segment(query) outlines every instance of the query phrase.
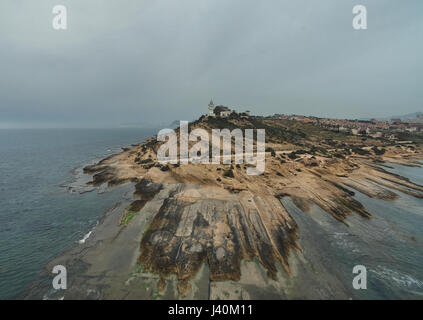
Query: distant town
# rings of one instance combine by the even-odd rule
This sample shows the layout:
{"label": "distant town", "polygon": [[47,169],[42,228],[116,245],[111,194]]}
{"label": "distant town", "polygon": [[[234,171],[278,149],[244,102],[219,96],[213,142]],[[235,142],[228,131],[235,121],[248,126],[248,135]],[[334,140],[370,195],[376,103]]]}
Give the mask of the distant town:
{"label": "distant town", "polygon": [[386,138],[390,140],[398,140],[396,133],[403,133],[410,132],[408,133],[422,132],[423,126],[423,114],[419,113],[415,118],[402,120],[398,118],[394,118],[389,121],[372,119],[368,120],[359,120],[339,119],[321,118],[312,116],[294,115],[274,114],[273,118],[299,121],[305,123],[311,123],[324,128],[337,132],[344,132],[356,135],[361,135],[376,138]]}
{"label": "distant town", "polygon": [[[399,140],[397,133],[419,133],[423,132],[423,113],[417,113],[415,117],[407,119],[393,118],[390,120],[379,120],[375,119],[365,120],[359,120],[322,118],[313,116],[295,115],[275,114],[266,118],[293,120],[305,123],[310,123],[335,132],[343,132],[356,135],[368,136],[374,138],[383,138],[391,140]],[[225,118],[234,115],[244,117],[250,117],[251,113],[249,109],[242,112],[238,112],[225,106],[221,105],[215,106],[212,99],[208,106],[208,117],[218,117]]]}

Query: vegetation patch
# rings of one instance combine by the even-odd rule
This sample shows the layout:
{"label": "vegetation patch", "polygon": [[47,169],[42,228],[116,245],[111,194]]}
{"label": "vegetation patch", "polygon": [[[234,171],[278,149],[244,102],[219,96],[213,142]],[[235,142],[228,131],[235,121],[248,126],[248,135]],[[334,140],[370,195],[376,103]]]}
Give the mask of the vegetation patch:
{"label": "vegetation patch", "polygon": [[145,200],[137,200],[133,202],[126,208],[124,213],[119,223],[120,226],[127,226],[130,222],[135,216],[144,206],[147,201]]}

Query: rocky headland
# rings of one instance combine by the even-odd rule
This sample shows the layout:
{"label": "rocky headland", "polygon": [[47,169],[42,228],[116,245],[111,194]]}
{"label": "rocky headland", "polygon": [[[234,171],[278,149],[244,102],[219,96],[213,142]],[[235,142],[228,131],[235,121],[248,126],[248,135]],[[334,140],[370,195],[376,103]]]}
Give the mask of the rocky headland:
{"label": "rocky headland", "polygon": [[[75,248],[52,263],[65,262],[75,269],[74,283],[87,290],[66,292],[71,297],[86,298],[89,291],[96,298],[221,298],[246,299],[252,296],[251,286],[255,287],[255,298],[290,297],[288,287],[294,287],[293,280],[301,273],[299,265],[306,253],[299,242],[299,226],[284,205],[283,199],[288,199],[305,214],[317,206],[325,212],[332,221],[348,227],[349,217],[356,216],[364,223],[372,218],[372,214],[354,196],[356,191],[373,198],[393,201],[402,193],[423,199],[423,187],[388,171],[390,163],[420,167],[423,154],[419,142],[397,145],[389,141],[359,137],[325,130],[312,125],[263,117],[231,117],[224,119],[203,117],[190,124],[190,130],[202,128],[208,131],[217,128],[266,129],[266,166],[263,175],[246,175],[246,164],[162,164],[157,161],[157,151],[162,143],[153,137],[142,143],[85,168],[84,172],[93,176],[89,184],[95,187],[106,184],[111,187],[129,183],[134,186],[133,194],[128,196],[122,204],[107,214],[104,221],[84,248]],[[348,294],[316,293],[315,298],[346,297]],[[273,294],[281,289],[283,294]]]}

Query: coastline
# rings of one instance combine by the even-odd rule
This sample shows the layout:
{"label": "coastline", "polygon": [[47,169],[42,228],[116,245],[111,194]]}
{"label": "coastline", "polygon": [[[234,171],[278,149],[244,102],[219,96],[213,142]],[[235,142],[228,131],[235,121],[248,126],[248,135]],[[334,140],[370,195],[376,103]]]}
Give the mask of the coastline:
{"label": "coastline", "polygon": [[[266,275],[266,271],[257,259],[241,261],[241,278],[237,281],[210,281],[210,270],[207,263],[202,264],[201,268],[189,281],[192,290],[182,298],[178,292],[178,280],[175,274],[166,278],[166,289],[160,293],[158,289],[161,277],[157,274],[143,271],[141,266],[137,262],[140,252],[140,244],[148,225],[170,194],[181,186],[177,183],[165,186],[134,218],[128,226],[119,226],[119,221],[128,205],[135,199],[132,194],[135,188],[133,183],[122,201],[106,212],[85,243],[75,244],[58,257],[49,262],[45,269],[45,273],[55,265],[62,264],[68,267],[68,289],[64,292],[48,289],[51,284],[52,275],[47,287],[34,287],[25,295],[25,299],[169,299],[232,299],[237,300],[260,299],[366,299],[366,295],[358,294],[348,287],[338,265],[332,261],[332,245],[317,225],[330,225],[335,230],[334,237],[338,239],[353,236],[349,231],[351,224],[351,218],[348,226],[337,222],[317,207],[307,214],[303,212],[288,198],[281,199],[282,203],[298,224],[300,230],[299,245],[302,249],[292,251],[289,258],[290,274],[287,274],[281,265],[277,265],[277,280],[272,280]],[[354,225],[359,224],[353,229],[358,230],[364,226],[361,218],[353,215]],[[410,297],[421,298],[420,294]],[[383,229],[387,226],[377,225]]]}
{"label": "coastline", "polygon": [[[178,293],[178,280],[175,275],[168,277],[166,290],[162,294],[158,292],[159,275],[149,272],[144,272],[137,262],[139,254],[139,247],[142,237],[152,218],[172,191],[178,188],[177,184],[165,187],[149,205],[142,209],[127,228],[119,226],[119,221],[126,208],[134,199],[128,191],[123,200],[105,213],[84,243],[75,243],[67,250],[47,264],[43,272],[45,277],[50,279],[42,283],[33,284],[23,297],[27,299],[38,299],[57,300],[64,299],[144,299],[233,299],[237,300],[260,299],[347,299],[348,295],[342,287],[338,280],[325,273],[325,277],[320,277],[318,283],[327,288],[325,293],[316,293],[312,291],[302,290],[316,284],[314,275],[301,253],[297,252],[290,256],[291,275],[287,274],[281,265],[277,265],[278,281],[269,279],[265,270],[257,259],[250,260],[244,259],[241,263],[241,278],[237,281],[210,281],[210,271],[207,263],[203,264],[198,272],[189,281],[191,288],[190,292],[182,298]],[[54,276],[48,273],[56,265],[65,265],[68,273],[68,289],[64,291],[58,291],[51,288],[51,281]],[[336,295],[329,291],[329,287],[335,287],[339,289]]]}
{"label": "coastline", "polygon": [[[165,167],[154,160],[158,145],[153,137],[141,143],[84,168],[85,173],[93,177],[88,188],[113,187],[119,185],[129,185],[130,189],[122,201],[107,212],[85,242],[74,246],[48,264],[44,275],[56,264],[67,265],[69,289],[64,292],[51,291],[47,298],[84,299],[340,299],[363,298],[346,285],[345,281],[330,264],[330,257],[321,254],[322,250],[329,250],[330,244],[317,241],[319,236],[325,236],[322,230],[314,234],[310,222],[305,219],[320,209],[316,225],[333,225],[341,237],[348,230],[351,220],[364,224],[374,216],[353,196],[360,192],[371,198],[391,202],[399,197],[396,191],[421,199],[423,187],[403,177],[383,169],[389,162],[414,167],[422,163],[422,153],[395,154],[396,150],[383,157],[352,156],[344,160],[314,156],[303,156],[292,162],[281,152],[266,155],[268,163],[264,176],[251,178],[242,174],[243,167],[234,168],[235,178],[220,178],[221,173],[231,168],[227,165],[198,166],[194,165]],[[33,289],[24,298],[40,299],[41,291]],[[294,208],[284,201],[289,198]],[[136,203],[138,210],[131,210]]]}
{"label": "coastline", "polygon": [[[96,205],[91,200],[97,197],[96,201],[103,201],[101,197],[95,195],[109,194],[102,197],[108,197],[105,203],[111,203],[109,207],[102,205],[100,206],[104,208],[98,216],[93,219],[87,219],[88,225],[83,226],[79,222],[74,225],[81,225],[83,228],[73,228],[73,234],[81,234],[74,239],[64,242],[62,250],[40,266],[40,271],[35,274],[34,278],[24,285],[20,292],[13,299],[49,299],[50,294],[53,299],[59,298],[54,293],[50,292],[52,276],[50,265],[51,261],[67,254],[72,251],[77,251],[90,240],[98,226],[101,226],[107,215],[112,211],[118,210],[127,197],[131,197],[133,187],[129,184],[112,188],[106,185],[98,186],[93,186],[88,183],[92,180],[92,176],[84,173],[84,167],[97,163],[103,159],[108,158],[124,151],[135,144],[130,145],[126,142],[120,143],[114,147],[106,147],[104,156],[102,150],[98,148],[98,155],[91,159],[71,169],[69,176],[62,180],[63,182],[57,185],[58,192],[65,194],[70,198],[80,199],[86,202],[91,201],[91,208],[95,210]],[[90,205],[84,207],[90,209]]]}

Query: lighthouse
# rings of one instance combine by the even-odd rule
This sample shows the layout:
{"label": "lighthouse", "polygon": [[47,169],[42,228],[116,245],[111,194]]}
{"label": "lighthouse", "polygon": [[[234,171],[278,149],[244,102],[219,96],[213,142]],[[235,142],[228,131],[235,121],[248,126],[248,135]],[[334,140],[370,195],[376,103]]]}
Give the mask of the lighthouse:
{"label": "lighthouse", "polygon": [[213,100],[210,100],[210,102],[208,106],[209,112],[209,114],[208,115],[212,117],[214,117],[215,116],[214,111],[214,105]]}

